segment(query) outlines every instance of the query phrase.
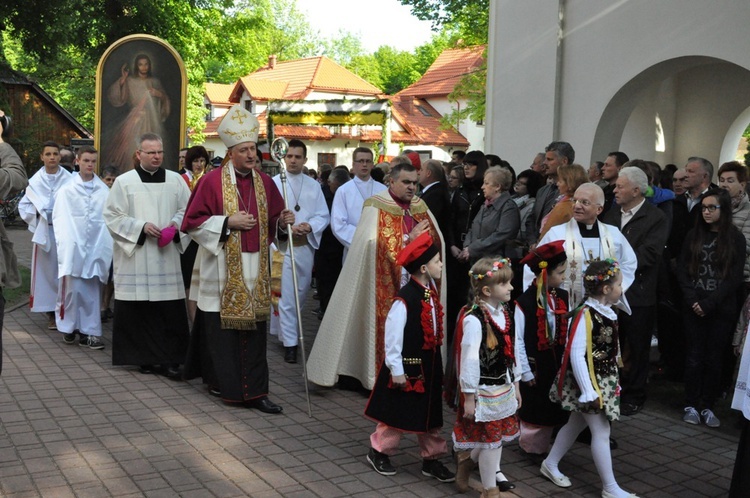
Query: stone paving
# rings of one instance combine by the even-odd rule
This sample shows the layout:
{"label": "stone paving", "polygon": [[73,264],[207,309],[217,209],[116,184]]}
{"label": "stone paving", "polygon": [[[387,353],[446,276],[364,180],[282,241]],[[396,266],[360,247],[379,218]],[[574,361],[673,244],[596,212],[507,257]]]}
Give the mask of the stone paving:
{"label": "stone paving", "polygon": [[[285,407],[283,415],[269,416],[256,411],[225,406],[197,382],[178,382],[111,365],[111,323],[104,326],[104,352],[62,343],[61,333],[46,330],[46,318],[22,307],[6,313],[4,336],[5,359],[0,384],[0,495],[4,497],[174,497],[340,497],[345,496],[436,497],[457,495],[453,486],[422,476],[415,438],[406,436],[401,453],[391,459],[399,473],[392,477],[380,476],[364,461],[373,424],[362,416],[367,398],[354,392],[311,386],[312,419],[307,413],[301,366],[283,363],[283,349],[274,338],[268,343],[272,399]],[[612,425],[620,449],[613,451],[615,473],[621,486],[642,496],[726,496],[739,434],[732,426],[719,431],[682,423],[678,414],[646,406],[643,412]],[[556,497],[600,496],[599,481],[587,447],[577,443],[560,465],[574,485],[563,491],[539,475],[538,468],[520,455],[517,444],[511,443],[503,452],[503,471],[518,487],[503,496]],[[9,230],[22,264],[29,265],[29,233],[21,229]],[[319,322],[310,311],[316,304],[311,299],[303,310],[307,349],[312,345]],[[480,487],[477,473],[473,474],[471,484]],[[446,409],[447,422],[455,415]]]}

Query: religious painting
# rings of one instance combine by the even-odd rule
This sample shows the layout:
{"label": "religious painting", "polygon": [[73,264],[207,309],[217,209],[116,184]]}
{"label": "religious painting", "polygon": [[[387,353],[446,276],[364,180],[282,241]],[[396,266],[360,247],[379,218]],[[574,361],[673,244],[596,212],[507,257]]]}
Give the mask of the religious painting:
{"label": "religious painting", "polygon": [[112,44],[102,56],[97,68],[95,146],[99,152],[99,167],[114,165],[123,173],[134,167],[139,137],[146,133],[154,133],[162,137],[164,149],[163,167],[177,171],[179,162],[179,149],[184,147],[186,142],[185,119],[187,77],[182,59],[172,46],[159,38],[149,35],[138,34],[125,37]]}

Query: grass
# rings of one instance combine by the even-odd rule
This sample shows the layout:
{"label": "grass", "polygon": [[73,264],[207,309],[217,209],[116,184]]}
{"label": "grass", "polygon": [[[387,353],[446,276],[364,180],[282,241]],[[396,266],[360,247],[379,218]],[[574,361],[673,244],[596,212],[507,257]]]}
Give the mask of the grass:
{"label": "grass", "polygon": [[22,284],[17,288],[13,289],[4,289],[3,294],[6,300],[5,309],[9,310],[18,305],[24,303],[28,303],[30,290],[30,269],[22,266],[19,266]]}

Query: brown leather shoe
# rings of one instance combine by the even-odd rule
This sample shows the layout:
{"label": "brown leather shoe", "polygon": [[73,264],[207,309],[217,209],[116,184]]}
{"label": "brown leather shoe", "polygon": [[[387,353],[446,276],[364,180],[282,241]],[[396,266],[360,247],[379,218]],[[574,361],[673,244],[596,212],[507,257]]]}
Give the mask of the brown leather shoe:
{"label": "brown leather shoe", "polygon": [[480,496],[480,498],[500,498],[501,495],[498,487],[493,487],[495,488],[485,489],[483,490]]}

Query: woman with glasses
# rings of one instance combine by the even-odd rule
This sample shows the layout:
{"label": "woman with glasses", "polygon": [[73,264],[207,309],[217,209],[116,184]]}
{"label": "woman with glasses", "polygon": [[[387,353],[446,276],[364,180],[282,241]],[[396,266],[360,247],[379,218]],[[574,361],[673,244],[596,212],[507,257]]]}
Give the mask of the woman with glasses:
{"label": "woman with glasses", "polygon": [[684,378],[686,399],[683,418],[686,423],[698,425],[702,422],[711,428],[719,427],[720,422],[713,412],[713,406],[720,393],[722,368],[725,350],[729,345],[738,314],[738,304],[735,294],[742,283],[745,260],[745,237],[732,223],[732,203],[728,193],[721,189],[711,189],[703,196],[694,228],[687,234],[679,260],[677,276],[684,296],[684,315],[690,317],[684,321],[685,340],[687,352]]}
{"label": "woman with glasses", "polygon": [[549,229],[553,226],[559,225],[567,222],[572,218],[574,205],[573,200],[573,195],[579,186],[588,182],[588,176],[584,168],[578,164],[573,164],[569,165],[565,164],[558,167],[557,174],[557,186],[560,194],[553,208],[542,220],[540,234],[540,238],[544,236]]}

